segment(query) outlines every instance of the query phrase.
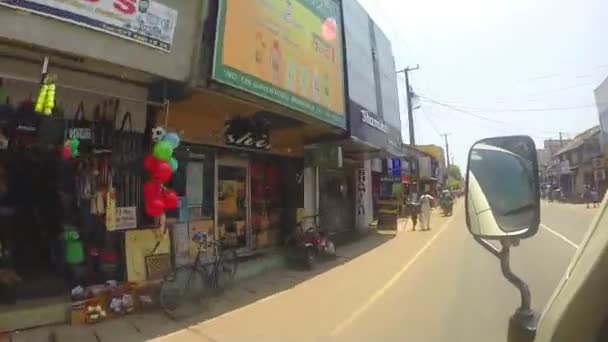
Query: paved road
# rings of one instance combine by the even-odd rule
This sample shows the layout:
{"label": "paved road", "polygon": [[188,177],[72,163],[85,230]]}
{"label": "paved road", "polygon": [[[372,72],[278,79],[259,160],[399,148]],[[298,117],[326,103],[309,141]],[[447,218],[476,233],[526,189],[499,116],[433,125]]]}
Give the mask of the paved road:
{"label": "paved road", "polygon": [[[280,293],[214,319],[199,323],[159,339],[165,341],[287,341],[505,341],[507,319],[518,305],[518,293],[501,276],[497,259],[477,245],[469,236],[464,225],[464,214],[461,206],[452,218],[436,218],[432,232],[402,232],[394,239],[353,260]],[[528,281],[533,295],[533,306],[541,310],[559,281],[597,210],[566,204],[545,204],[542,208],[541,220],[544,226],[535,237],[523,242],[512,254],[512,266],[515,272]]]}

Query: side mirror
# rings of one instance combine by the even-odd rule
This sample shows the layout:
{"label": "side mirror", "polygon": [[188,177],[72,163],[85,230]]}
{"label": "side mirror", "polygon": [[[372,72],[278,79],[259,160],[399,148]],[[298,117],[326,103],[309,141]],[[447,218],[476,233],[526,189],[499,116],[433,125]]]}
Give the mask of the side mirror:
{"label": "side mirror", "polygon": [[[503,276],[520,291],[521,305],[510,318],[507,342],[530,342],[535,339],[537,316],[531,308],[531,296],[528,285],[510,270],[510,250],[512,246],[517,246],[520,239],[531,237],[537,233],[540,222],[540,201],[537,154],[534,142],[529,136],[510,136],[484,139],[474,144],[469,153],[465,187],[466,197],[465,202],[467,227],[477,242],[499,259]],[[499,247],[487,240],[498,240]]]}
{"label": "side mirror", "polygon": [[540,204],[538,170],[537,156],[534,141],[528,136],[510,136],[484,139],[474,144],[469,153],[466,180],[466,222],[471,234],[479,238],[494,240],[510,237],[522,239],[530,237],[536,234],[540,223]]}

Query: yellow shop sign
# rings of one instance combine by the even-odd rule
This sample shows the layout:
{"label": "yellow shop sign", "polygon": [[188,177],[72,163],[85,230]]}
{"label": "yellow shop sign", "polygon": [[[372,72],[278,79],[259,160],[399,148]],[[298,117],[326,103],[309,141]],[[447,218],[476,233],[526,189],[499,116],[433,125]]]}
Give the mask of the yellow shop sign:
{"label": "yellow shop sign", "polygon": [[333,0],[220,0],[213,70],[213,78],[217,81],[313,116],[328,123],[344,128],[346,124],[345,113],[342,32],[342,23],[339,4]]}

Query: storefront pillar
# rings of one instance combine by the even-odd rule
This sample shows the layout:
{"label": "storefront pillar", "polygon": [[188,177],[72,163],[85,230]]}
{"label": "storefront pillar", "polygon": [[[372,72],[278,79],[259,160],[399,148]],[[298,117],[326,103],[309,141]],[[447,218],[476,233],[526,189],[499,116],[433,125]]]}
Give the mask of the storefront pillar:
{"label": "storefront pillar", "polygon": [[356,192],[356,208],[355,212],[356,218],[356,227],[358,231],[363,231],[369,228],[373,220],[373,207],[372,184],[371,164],[371,160],[365,160],[362,167],[356,170]]}

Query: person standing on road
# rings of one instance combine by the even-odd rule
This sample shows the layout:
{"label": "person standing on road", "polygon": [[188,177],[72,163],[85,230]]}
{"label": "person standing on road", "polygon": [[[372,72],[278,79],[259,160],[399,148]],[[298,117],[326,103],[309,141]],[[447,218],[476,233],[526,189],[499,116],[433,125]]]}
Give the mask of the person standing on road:
{"label": "person standing on road", "polygon": [[420,201],[421,219],[421,223],[422,227],[421,230],[430,230],[430,220],[432,204],[435,199],[426,191],[420,198],[419,203]]}

